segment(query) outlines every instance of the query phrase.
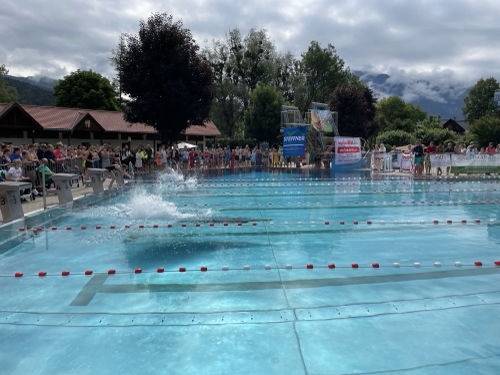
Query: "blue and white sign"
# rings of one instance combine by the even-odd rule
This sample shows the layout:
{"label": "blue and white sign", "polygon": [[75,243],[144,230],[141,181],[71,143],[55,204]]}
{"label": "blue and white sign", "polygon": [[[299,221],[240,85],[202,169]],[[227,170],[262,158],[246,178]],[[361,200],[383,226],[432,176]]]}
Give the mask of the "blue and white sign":
{"label": "blue and white sign", "polygon": [[301,127],[287,128],[284,129],[283,148],[283,156],[287,157],[290,156],[304,156],[306,137],[308,126],[299,126]]}

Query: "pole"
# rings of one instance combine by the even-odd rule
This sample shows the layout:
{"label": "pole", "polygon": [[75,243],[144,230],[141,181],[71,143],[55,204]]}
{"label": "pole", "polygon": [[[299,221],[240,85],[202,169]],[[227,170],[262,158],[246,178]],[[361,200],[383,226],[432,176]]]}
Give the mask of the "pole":
{"label": "pole", "polygon": [[46,200],[46,193],[45,176],[45,167],[42,163],[43,168],[42,169],[42,187],[43,201],[43,205],[45,211],[47,209]]}

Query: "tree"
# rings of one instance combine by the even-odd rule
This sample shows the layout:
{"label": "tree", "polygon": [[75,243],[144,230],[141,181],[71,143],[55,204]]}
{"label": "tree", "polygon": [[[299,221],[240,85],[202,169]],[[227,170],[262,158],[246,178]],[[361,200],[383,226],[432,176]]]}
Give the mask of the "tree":
{"label": "tree", "polygon": [[276,142],[276,138],[280,133],[280,125],[281,107],[283,103],[283,99],[281,93],[273,87],[269,85],[261,85],[252,91],[250,95],[250,104],[246,111],[244,116],[246,129],[246,134],[247,138],[254,138],[260,141],[266,141],[270,143]]}
{"label": "tree", "polygon": [[376,143],[378,144],[382,143],[386,146],[392,147],[393,146],[403,146],[411,144],[416,140],[413,134],[406,132],[402,130],[389,130],[391,131],[382,132],[377,135],[376,139]]}
{"label": "tree", "polygon": [[172,16],[164,13],[154,13],[146,21],[140,20],[138,35],[125,34],[120,65],[122,76],[122,91],[130,97],[125,118],[131,122],[142,122],[155,127],[159,132],[163,142],[170,143],[176,142],[181,132],[193,124],[202,125],[208,117],[214,93],[213,86],[213,74],[209,62],[202,58],[198,52],[199,48],[195,43],[190,31],[184,28],[181,21],[174,22]]}
{"label": "tree", "polygon": [[260,84],[269,84],[276,73],[276,54],[275,47],[264,29],[260,30],[251,29],[245,38],[238,29],[231,29],[225,39],[214,40],[211,46],[204,49],[203,54],[210,63],[214,72],[215,98],[211,113],[212,118],[218,125],[221,132],[233,138],[238,134],[244,133],[244,112],[249,104],[249,93]]}
{"label": "tree", "polygon": [[462,112],[466,120],[470,123],[472,123],[485,115],[493,113],[494,109],[493,104],[493,99],[495,90],[500,89],[500,84],[495,78],[491,77],[485,80],[481,78],[469,91],[467,95],[464,99],[465,106],[462,108]]}
{"label": "tree", "polygon": [[456,135],[454,132],[447,129],[439,128],[426,128],[422,127],[415,130],[413,134],[414,140],[420,140],[424,145],[428,145],[432,141],[437,145],[451,139],[456,139]]}
{"label": "tree", "polygon": [[110,63],[116,70],[116,75],[113,79],[112,84],[113,88],[117,94],[117,100],[121,108],[125,110],[127,101],[123,96],[122,87],[122,78],[123,74],[122,69],[122,59],[125,49],[125,39],[124,35],[120,35],[118,45],[116,49],[112,49],[112,55],[109,59]]}
{"label": "tree", "polygon": [[335,89],[330,96],[328,102],[330,110],[338,112],[339,124],[336,124],[341,135],[360,137],[367,139],[377,132],[378,128],[378,124],[374,121],[376,110],[376,99],[372,90],[364,84],[340,84]]}
{"label": "tree", "polygon": [[479,147],[484,147],[488,146],[489,142],[493,142],[495,146],[500,143],[500,118],[491,113],[476,120],[470,125],[469,130],[474,136],[474,138],[477,142]]}
{"label": "tree", "polygon": [[377,106],[377,111],[375,121],[379,124],[382,131],[397,130],[402,130],[411,133],[413,133],[418,123],[424,121],[427,114],[425,111],[421,110],[419,106],[415,106],[410,103],[406,103],[403,99],[397,96],[391,96],[387,98],[380,100]]}
{"label": "tree", "polygon": [[59,107],[78,108],[101,110],[119,111],[119,107],[115,97],[116,95],[111,84],[108,79],[97,73],[91,70],[87,71],[78,70],[58,81],[54,88],[55,105]]}
{"label": "tree", "polygon": [[8,70],[6,68],[4,64],[0,65],[0,103],[8,103],[17,101],[18,97],[18,94],[16,89],[7,85],[4,79],[4,76],[8,74]]}
{"label": "tree", "polygon": [[302,59],[297,64],[294,86],[295,98],[295,105],[304,112],[310,107],[311,102],[315,101],[320,102],[325,102],[336,86],[342,83],[355,83],[359,82],[358,78],[350,72],[349,68],[344,68],[344,61],[338,56],[334,47],[329,43],[327,48],[322,48],[318,42],[312,41],[307,51],[301,54]]}
{"label": "tree", "polygon": [[443,128],[441,124],[441,117],[442,116],[438,115],[427,114],[425,118],[422,120],[417,122],[417,128],[434,129],[441,129]]}

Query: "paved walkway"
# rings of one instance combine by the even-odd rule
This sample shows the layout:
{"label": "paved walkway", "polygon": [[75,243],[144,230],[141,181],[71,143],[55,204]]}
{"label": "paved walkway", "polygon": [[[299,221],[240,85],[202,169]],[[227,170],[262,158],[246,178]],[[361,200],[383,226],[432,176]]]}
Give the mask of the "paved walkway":
{"label": "paved walkway", "polygon": [[[38,195],[34,201],[29,200],[22,204],[23,210],[25,215],[37,211],[44,210],[44,198]],[[84,187],[80,181],[80,187],[72,186],[72,194],[74,199],[94,193],[92,187]],[[52,206],[58,205],[58,199],[57,194],[53,193],[46,196],[46,207],[49,208]],[[109,184],[110,180],[106,179],[104,183],[105,191]],[[0,223],[3,223],[3,219],[0,211]],[[115,184],[112,186],[116,186]]]}

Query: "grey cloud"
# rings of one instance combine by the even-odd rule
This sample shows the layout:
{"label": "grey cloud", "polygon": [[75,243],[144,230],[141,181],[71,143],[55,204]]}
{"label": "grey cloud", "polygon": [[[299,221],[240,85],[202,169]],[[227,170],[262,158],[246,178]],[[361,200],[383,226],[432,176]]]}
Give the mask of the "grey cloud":
{"label": "grey cloud", "polygon": [[[251,28],[265,28],[281,53],[289,50],[298,57],[314,39],[325,45],[332,43],[351,70],[359,70],[370,65],[374,70],[394,74],[393,78],[410,79],[426,76],[440,82],[450,83],[454,81],[468,84],[484,76],[500,76],[498,35],[500,35],[497,17],[500,12],[500,2],[488,0],[478,2],[437,0],[430,2],[422,0],[407,1],[393,0],[365,1],[360,0],[342,1],[313,0],[237,1],[226,0],[201,2],[192,0],[155,2],[146,0],[68,0],[64,1],[48,0],[3,0],[0,4],[0,57],[14,75],[18,72],[42,73],[58,78],[76,69],[92,69],[110,77],[114,74],[108,60],[111,49],[115,47],[120,33],[137,33],[139,21],[148,17],[153,11],[171,13],[176,20],[182,19],[185,27],[190,29],[198,43],[215,38],[223,38],[229,30],[238,27],[244,34]],[[427,95],[431,99],[435,93],[432,88],[419,84],[413,86],[411,94]],[[405,74],[395,74],[398,70]]]}

